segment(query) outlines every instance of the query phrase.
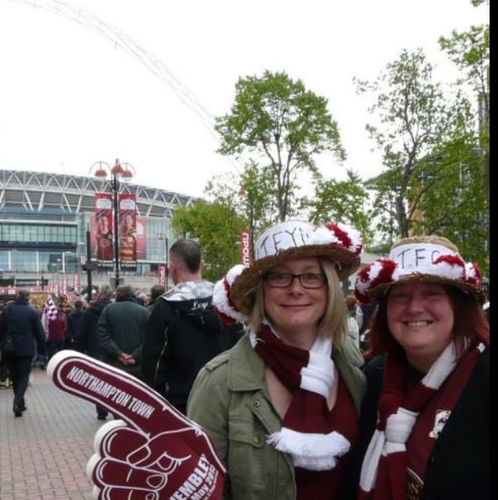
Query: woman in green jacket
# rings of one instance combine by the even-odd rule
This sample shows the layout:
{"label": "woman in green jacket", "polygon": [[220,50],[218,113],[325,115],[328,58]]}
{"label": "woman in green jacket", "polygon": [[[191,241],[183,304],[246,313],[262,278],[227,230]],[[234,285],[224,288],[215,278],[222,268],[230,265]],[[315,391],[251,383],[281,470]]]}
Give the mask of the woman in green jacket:
{"label": "woman in green jacket", "polygon": [[332,223],[316,229],[306,222],[286,221],[266,230],[258,239],[255,246],[255,260],[250,267],[236,266],[216,285],[213,301],[219,313],[229,321],[245,322],[247,332],[236,346],[208,363],[199,374],[191,392],[187,409],[188,416],[207,431],[228,471],[225,487],[225,498],[237,500],[327,500],[354,497],[354,487],[345,480],[346,466],[358,439],[358,414],[365,387],[361,366],[364,360],[359,350],[347,337],[347,312],[340,282],[355,272],[360,265],[361,241],[357,231],[345,225]]}

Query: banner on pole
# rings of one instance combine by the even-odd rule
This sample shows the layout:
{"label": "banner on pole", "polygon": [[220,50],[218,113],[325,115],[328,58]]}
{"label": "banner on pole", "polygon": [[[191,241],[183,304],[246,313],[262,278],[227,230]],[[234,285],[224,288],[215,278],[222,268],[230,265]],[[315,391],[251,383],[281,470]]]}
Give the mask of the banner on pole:
{"label": "banner on pole", "polygon": [[126,271],[136,271],[137,263],[137,231],[136,208],[136,200],[134,194],[120,194],[119,197],[119,257],[121,270]]}
{"label": "banner on pole", "polygon": [[113,269],[114,256],[113,245],[113,229],[112,206],[112,195],[105,193],[95,193],[95,207],[94,220],[92,224],[93,230],[91,233],[91,238],[93,253],[96,257],[98,270],[104,271]]}

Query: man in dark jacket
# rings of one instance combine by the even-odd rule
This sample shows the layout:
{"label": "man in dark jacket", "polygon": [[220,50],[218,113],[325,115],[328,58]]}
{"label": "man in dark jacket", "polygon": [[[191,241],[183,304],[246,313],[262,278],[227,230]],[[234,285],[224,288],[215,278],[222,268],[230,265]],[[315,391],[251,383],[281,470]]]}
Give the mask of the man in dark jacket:
{"label": "man in dark jacket", "polygon": [[[36,354],[43,356],[46,354],[46,347],[45,334],[39,313],[29,305],[30,291],[22,289],[18,292],[16,301],[3,309],[3,320],[1,325],[0,336],[6,335],[10,329],[14,340],[14,352],[6,355],[2,360],[8,367],[9,372],[13,385],[14,396],[13,411],[16,417],[21,417],[26,409],[25,400],[25,393],[27,389],[32,366],[32,361]],[[35,353],[35,344],[37,348]]]}
{"label": "man in dark jacket", "polygon": [[73,348],[74,337],[78,331],[83,314],[84,313],[83,302],[82,300],[76,300],[74,303],[74,308],[67,316],[66,341],[66,348]]}
{"label": "man in dark jacket", "polygon": [[202,272],[205,266],[202,260],[200,247],[194,240],[180,239],[175,242],[170,250],[170,273],[175,286],[157,299],[148,322],[142,353],[142,376],[144,381],[162,395],[181,412],[185,415],[187,400],[194,380],[199,370],[216,355],[232,347],[242,335],[242,326],[227,327],[215,312],[212,305],[213,283],[202,279]]}
{"label": "man in dark jacket", "polygon": [[116,297],[115,302],[105,307],[99,318],[97,326],[97,334],[100,347],[103,353],[102,361],[141,379],[141,361],[142,347],[147,321],[151,313],[145,306],[140,305],[132,287],[128,285],[120,285],[116,290]]}
{"label": "man in dark jacket", "polygon": [[[97,328],[98,320],[104,308],[111,303],[112,290],[109,285],[103,285],[98,292],[95,301],[91,303],[87,309],[83,312],[79,326],[73,336],[73,348],[94,358],[100,360],[102,357],[102,351],[98,343]],[[106,420],[109,412],[103,408],[96,406],[97,414],[98,420]]]}

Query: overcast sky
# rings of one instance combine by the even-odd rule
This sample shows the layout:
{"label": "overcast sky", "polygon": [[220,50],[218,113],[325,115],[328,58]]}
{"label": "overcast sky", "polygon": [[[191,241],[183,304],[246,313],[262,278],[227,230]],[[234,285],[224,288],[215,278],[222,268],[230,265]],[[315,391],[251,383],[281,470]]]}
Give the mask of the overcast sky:
{"label": "overcast sky", "polygon": [[[366,177],[380,172],[379,157],[369,151],[372,145],[364,129],[369,120],[365,101],[354,94],[353,77],[372,80],[405,50],[423,49],[443,80],[453,71],[436,44],[439,37],[489,20],[488,6],[473,8],[468,0],[304,0],[181,0],[0,0],[0,168],[89,175],[91,165],[100,160],[112,164],[116,158],[135,167],[137,183],[200,197],[207,181],[214,175],[242,167],[215,152],[220,144],[212,126],[214,117],[228,113],[233,102],[237,78],[252,75],[261,76],[264,70],[287,72],[292,79],[301,79],[309,90],[328,99],[330,112],[338,124],[348,158],[346,165]],[[346,170],[325,157],[320,164],[326,176],[340,178]]]}

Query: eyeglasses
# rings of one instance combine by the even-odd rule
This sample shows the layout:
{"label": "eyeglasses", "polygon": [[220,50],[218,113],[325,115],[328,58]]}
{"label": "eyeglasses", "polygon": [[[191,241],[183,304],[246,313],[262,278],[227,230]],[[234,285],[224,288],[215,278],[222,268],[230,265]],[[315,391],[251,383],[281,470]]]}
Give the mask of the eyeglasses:
{"label": "eyeglasses", "polygon": [[292,283],[296,277],[299,281],[301,286],[306,289],[318,289],[325,285],[326,281],[326,275],[319,273],[308,273],[298,274],[275,272],[267,274],[264,279],[271,288],[288,288]]}

